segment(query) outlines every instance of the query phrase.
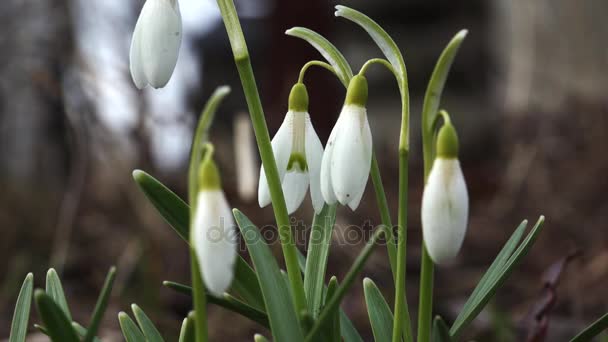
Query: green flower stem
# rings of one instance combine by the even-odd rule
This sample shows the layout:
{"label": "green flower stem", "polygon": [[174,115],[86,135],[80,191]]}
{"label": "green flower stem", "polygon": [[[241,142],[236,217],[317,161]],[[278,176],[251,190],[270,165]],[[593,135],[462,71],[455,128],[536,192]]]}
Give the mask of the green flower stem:
{"label": "green flower stem", "polygon": [[191,279],[193,290],[193,299],[195,312],[195,316],[194,320],[195,324],[195,332],[196,342],[204,342],[208,341],[208,331],[206,315],[206,300],[205,287],[202,280],[202,277],[194,248],[190,247],[191,271]]}
{"label": "green flower stem", "polygon": [[386,59],[380,58],[374,58],[365,62],[363,66],[361,68],[359,74],[365,74],[365,73],[370,66],[374,64],[379,64],[385,66],[398,80],[398,77],[393,67]]}
{"label": "green flower stem", "polygon": [[276,164],[266,123],[246,44],[234,4],[232,0],[217,0],[232,48],[237,69],[239,73],[251,118],[262,162],[267,178],[275,216],[277,224],[295,308],[298,313],[303,312],[307,307],[305,294],[302,279],[297,260],[297,249],[292,234],[288,214]]}
{"label": "green flower stem", "polygon": [[298,83],[303,83],[305,74],[308,69],[312,66],[318,66],[326,69],[331,72],[335,75],[337,76],[337,74],[334,68],[329,64],[321,61],[315,60],[307,62],[302,68],[299,74]]}
{"label": "green flower stem", "polygon": [[377,203],[380,213],[381,221],[385,230],[385,238],[387,241],[387,250],[392,273],[395,282],[396,281],[397,273],[397,250],[394,233],[386,196],[383,185],[377,159],[374,151],[372,157],[371,176],[376,196]]}

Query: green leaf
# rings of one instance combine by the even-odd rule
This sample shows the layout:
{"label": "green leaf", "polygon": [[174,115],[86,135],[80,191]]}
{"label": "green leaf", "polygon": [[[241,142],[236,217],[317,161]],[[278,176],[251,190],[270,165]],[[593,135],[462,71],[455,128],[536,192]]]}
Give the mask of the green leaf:
{"label": "green leaf", "polygon": [[155,327],[153,323],[144,312],[144,311],[135,304],[132,304],[132,310],[134,314],[136,320],[139,326],[145,337],[147,342],[165,342],[161,335],[157,328]]}
{"label": "green leaf", "polygon": [[449,330],[447,326],[443,320],[442,321],[441,317],[437,316],[434,321],[433,325],[432,336],[432,342],[451,342],[453,341],[450,335]]}
{"label": "green leaf", "polygon": [[437,62],[428,84],[424,99],[422,115],[423,125],[423,131],[429,133],[433,131],[433,125],[437,116],[439,108],[441,96],[451,67],[454,59],[459,49],[467,34],[467,30],[462,30],[457,33],[447,45],[440,56]]}
{"label": "green leaf", "polygon": [[333,310],[337,309],[341,301],[348,290],[353,284],[355,279],[360,272],[375,247],[378,240],[385,232],[381,229],[377,229],[372,236],[366,245],[359,254],[351,266],[342,283],[337,289],[335,294],[326,300],[326,303],[318,319],[313,328],[306,337],[306,341],[311,341],[315,335],[319,332],[327,320],[332,318]]}
{"label": "green leaf", "polygon": [[341,334],[345,342],[363,342],[363,340],[351,321],[343,310],[341,308],[340,313],[340,328]]}
{"label": "green leaf", "polygon": [[10,334],[9,338],[9,342],[25,342],[26,337],[32,298],[33,288],[33,273],[28,273],[24,280],[17,299],[12,321]]}
{"label": "green leaf", "polygon": [[[210,303],[224,308],[239,314],[252,320],[262,325],[267,328],[269,328],[268,318],[265,312],[261,311],[242,302],[226,293],[222,297],[218,297],[206,292],[207,300]],[[169,281],[164,281],[163,285],[169,288],[186,295],[192,296],[192,288],[189,286]]]}
{"label": "green leaf", "polygon": [[87,332],[83,339],[83,342],[92,342],[98,330],[101,321],[106,310],[113,285],[116,273],[116,267],[111,267],[107,275],[103,286],[99,296],[94,310],[91,319]]}
{"label": "green leaf", "polygon": [[61,308],[70,322],[72,318],[60,279],[55,269],[52,268],[48,270],[46,277],[46,292],[60,308]]}
{"label": "green leaf", "polygon": [[260,334],[255,334],[254,337],[254,342],[269,342],[269,340],[267,338]]}
{"label": "green leaf", "polygon": [[569,342],[583,342],[590,341],[596,336],[608,329],[608,312],[601,317],[586,328],[582,331],[576,336]]}
{"label": "green leaf", "polygon": [[259,283],[265,302],[271,329],[275,340],[280,341],[303,341],[303,336],[299,323],[291,298],[289,291],[282,278],[281,273],[275,258],[256,227],[253,224],[245,215],[236,209],[232,211],[246,243],[252,260],[258,275]]}
{"label": "green leaf", "polygon": [[195,322],[194,318],[195,312],[191,311],[186,318],[184,318],[180,332],[179,338],[179,342],[195,342]]}
{"label": "green leaf", "polygon": [[388,342],[392,341],[393,315],[390,308],[382,294],[378,288],[372,280],[366,277],[363,282],[365,299],[367,307],[368,314],[374,337],[375,342]]}
{"label": "green leaf", "polygon": [[[339,308],[334,308],[330,318],[327,320],[326,335],[330,338],[327,340],[335,342],[340,342],[340,323]],[[327,298],[332,298],[337,291],[338,287],[338,283],[337,279],[334,275],[330,280],[328,284],[327,291]]]}
{"label": "green leaf", "polygon": [[335,222],[336,208],[336,204],[332,205],[325,205],[320,213],[314,216],[310,236],[306,261],[304,281],[304,287],[308,302],[308,308],[313,318],[316,319],[320,312],[322,301],[324,282],[329,250],[331,244],[332,234]]}
{"label": "green leaf", "polygon": [[[186,243],[189,243],[189,230],[190,208],[183,200],[160,182],[150,175],[143,171],[139,170],[135,170],[133,174],[135,181],[152,204],[175,231]],[[231,288],[232,292],[233,291],[250,305],[260,310],[264,311],[264,305],[256,274],[246,261],[240,256],[238,256],[235,268],[235,276]]]}
{"label": "green leaf", "polygon": [[61,308],[53,300],[49,295],[42,290],[39,289],[35,291],[34,297],[39,314],[52,341],[57,342],[79,342],[79,339],[70,322]]}
{"label": "green leaf", "polygon": [[321,35],[309,29],[301,27],[295,27],[286,31],[285,34],[303,39],[309,43],[321,53],[321,54],[335,70],[340,81],[347,87],[353,75],[351,67],[343,55],[334,45]]}
{"label": "green leaf", "polygon": [[124,336],[127,342],[147,342],[145,337],[132,319],[124,312],[120,312],[118,315],[120,326]]}
{"label": "green leaf", "polygon": [[400,77],[398,82],[401,90],[404,86],[404,80],[407,79],[407,74],[403,57],[397,45],[384,29],[373,20],[364,14],[360,12],[345,6],[339,5],[336,8],[335,16],[347,19],[361,26],[370,36],[378,46],[391,64]]}
{"label": "green leaf", "polygon": [[38,324],[33,324],[34,328],[44,335],[49,336],[49,334],[45,327]]}
{"label": "green leaf", "polygon": [[[78,323],[74,321],[73,320],[72,325],[73,329],[75,330],[77,334],[80,338],[84,338],[87,332],[87,329]],[[95,337],[93,339],[94,342],[101,342],[101,340],[99,338]]]}
{"label": "green leaf", "polygon": [[475,318],[497,291],[504,283],[515,267],[528,252],[531,247],[542,230],[545,216],[541,216],[535,225],[522,243],[513,251],[518,244],[525,229],[527,221],[523,221],[505,245],[479,283],[465,304],[462,310],[450,329],[451,336],[456,339],[465,327]]}

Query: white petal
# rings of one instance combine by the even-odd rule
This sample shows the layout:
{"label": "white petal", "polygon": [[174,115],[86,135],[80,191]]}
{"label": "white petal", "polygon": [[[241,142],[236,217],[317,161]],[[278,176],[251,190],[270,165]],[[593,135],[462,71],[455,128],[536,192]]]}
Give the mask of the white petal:
{"label": "white petal", "polygon": [[327,144],[326,144],[321,163],[320,180],[321,193],[326,203],[330,204],[334,204],[337,200],[333,186],[331,168],[332,170],[332,160],[335,143],[337,136],[341,134],[340,128],[343,117],[340,115],[330,134]]}
{"label": "white petal", "polygon": [[141,26],[140,39],[140,44],[141,61],[143,64],[143,70],[150,85],[156,88],[164,87],[168,82],[176,65],[182,38],[182,23],[178,5],[173,6],[171,2],[167,0],[147,0],[138,21]]}
{"label": "white petal", "polygon": [[424,242],[430,256],[435,263],[440,264],[447,262],[456,256],[461,247],[467,229],[468,211],[468,195],[463,174],[458,159],[449,159],[437,158],[434,162],[424,190],[422,202],[421,214]]}
{"label": "white petal", "polygon": [[[332,154],[331,171],[331,178],[335,194],[339,202],[344,205],[348,204],[354,199],[359,199],[364,191],[368,179],[371,166],[371,155],[372,147],[370,127],[367,121],[365,108],[353,105],[354,106],[345,106],[341,114],[344,118],[340,125],[340,134],[338,134],[334,144],[334,150]],[[358,203],[354,203],[354,207],[358,206]]]}
{"label": "white petal", "polygon": [[297,210],[301,204],[306,194],[307,188],[308,190],[309,178],[308,173],[304,172],[297,172],[287,172],[282,183],[282,187],[288,212],[288,214],[291,214]]}
{"label": "white petal", "polygon": [[234,265],[237,257],[236,244],[236,233],[234,219],[223,192],[219,191],[204,191],[199,193],[197,200],[197,206],[194,224],[194,245],[204,283],[209,291],[216,296],[222,295],[229,287],[232,281],[234,273]]}
{"label": "white petal", "polygon": [[[279,174],[280,181],[283,182],[291,153],[293,113],[288,111],[282,124],[272,140],[272,145],[273,151]],[[265,171],[263,165],[260,170],[260,175],[258,189],[258,200],[260,207],[264,207],[271,203],[271,198]]]}
{"label": "white petal", "polygon": [[143,63],[141,55],[141,20],[141,15],[136,24],[133,34],[130,49],[130,70],[132,78],[135,84],[138,89],[142,89],[147,86],[148,82],[143,69]]}
{"label": "white petal", "polygon": [[305,144],[306,157],[308,168],[308,172],[310,179],[310,193],[313,206],[316,214],[320,213],[325,203],[320,188],[320,177],[321,163],[323,156],[323,146],[310,120],[310,116],[306,113],[306,133]]}

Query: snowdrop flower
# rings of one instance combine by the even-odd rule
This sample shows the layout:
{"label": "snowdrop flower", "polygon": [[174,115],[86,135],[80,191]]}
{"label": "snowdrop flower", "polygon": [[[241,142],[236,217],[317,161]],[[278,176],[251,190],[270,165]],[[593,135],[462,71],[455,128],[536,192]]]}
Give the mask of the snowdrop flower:
{"label": "snowdrop flower", "polygon": [[132,78],[137,88],[142,89],[149,84],[155,88],[162,88],[167,84],[176,65],[182,38],[182,20],[178,0],[146,0],[135,27],[130,48],[130,69]]}
{"label": "snowdrop flower", "polygon": [[437,155],[427,180],[423,195],[421,213],[423,236],[426,248],[432,260],[438,264],[444,263],[455,257],[459,251],[463,242],[467,227],[468,213],[468,194],[464,178],[458,158],[458,138],[455,130],[448,118],[439,132],[437,140]]}
{"label": "snowdrop flower", "polygon": [[196,209],[193,222],[191,243],[195,250],[203,280],[207,288],[213,295],[220,296],[230,287],[234,274],[234,267],[237,255],[235,223],[231,211],[221,187],[219,173],[215,164],[211,158],[206,158],[201,165],[199,172],[199,191],[196,202]]}
{"label": "snowdrop flower", "polygon": [[[292,87],[289,99],[288,111],[282,124],[272,140],[272,145],[287,208],[289,214],[293,213],[301,204],[310,185],[310,193],[314,209],[317,214],[322,210],[324,203],[320,188],[320,171],[323,147],[312,125],[308,111],[308,93],[303,83],[298,83]],[[269,188],[263,165],[260,171],[258,193],[258,199],[260,207],[264,207],[271,203]]]}
{"label": "snowdrop flower", "polygon": [[323,156],[321,168],[321,191],[326,202],[332,204],[338,201],[343,205],[348,205],[353,211],[358,207],[365,189],[370,171],[372,155],[372,138],[366,112],[366,105],[368,93],[367,82],[364,76],[355,75],[349,84],[344,105],[337,121],[331,133]]}

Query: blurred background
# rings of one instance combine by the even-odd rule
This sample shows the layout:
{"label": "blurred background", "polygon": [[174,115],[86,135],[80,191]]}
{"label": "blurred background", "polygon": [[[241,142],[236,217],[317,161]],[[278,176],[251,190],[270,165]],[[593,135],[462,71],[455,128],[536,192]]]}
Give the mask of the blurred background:
{"label": "blurred background", "polygon": [[[7,338],[16,295],[26,272],[34,272],[36,286],[43,287],[46,268],[55,267],[61,275],[75,321],[87,323],[108,267],[118,265],[118,278],[100,335],[109,341],[121,341],[116,314],[136,302],[150,315],[170,341],[176,338],[180,324],[191,305],[190,299],[162,287],[162,279],[189,283],[188,253],[183,242],[159,216],[132,182],[132,169],[145,169],[179,194],[185,196],[187,158],[193,127],[205,100],[218,85],[229,84],[233,91],[218,112],[212,133],[228,199],[260,226],[273,223],[272,208],[259,209],[256,201],[258,162],[243,95],[223,24],[214,0],[180,0],[184,37],[176,70],[166,89],[137,91],[130,79],[127,50],[143,0],[68,0],[46,1],[3,0],[0,4],[0,52],[0,339]],[[564,341],[608,309],[608,200],[608,159],[606,155],[608,119],[608,3],[604,0],[402,0],[346,0],[340,3],[358,9],[375,19],[394,37],[403,52],[409,73],[412,102],[412,136],[408,268],[408,297],[414,317],[416,312],[421,236],[419,213],[422,184],[419,120],[422,98],[434,64],[446,43],[463,27],[470,30],[451,71],[441,105],[451,113],[462,140],[461,159],[471,198],[470,226],[461,254],[452,265],[436,269],[435,311],[451,321],[499,249],[522,219],[534,221],[541,213],[547,216],[546,228],[531,252],[465,336],[480,341],[515,341],[538,334],[548,321],[548,341]],[[322,57],[304,41],[284,35],[285,29],[304,25],[330,38],[357,71],[364,61],[381,53],[361,28],[333,16],[335,1],[237,0],[271,135],[276,132],[286,111],[288,93],[305,61]],[[369,116],[388,200],[396,220],[397,194],[397,152],[400,106],[396,82],[379,66],[367,72],[370,85]],[[341,106],[345,90],[335,77],[321,69],[311,69],[305,76],[311,99],[310,114],[322,141],[326,141]],[[218,307],[210,307],[211,340],[247,341],[262,327]],[[371,183],[356,213],[340,208],[336,230],[351,224],[380,223]],[[378,248],[361,275],[373,278],[392,303],[392,278],[384,248]],[[361,281],[357,282],[342,305],[367,341],[372,338],[365,310]],[[361,245],[332,247],[327,272],[342,278]],[[309,200],[294,216],[308,222],[313,212]],[[564,258],[580,252],[563,270]]]}

